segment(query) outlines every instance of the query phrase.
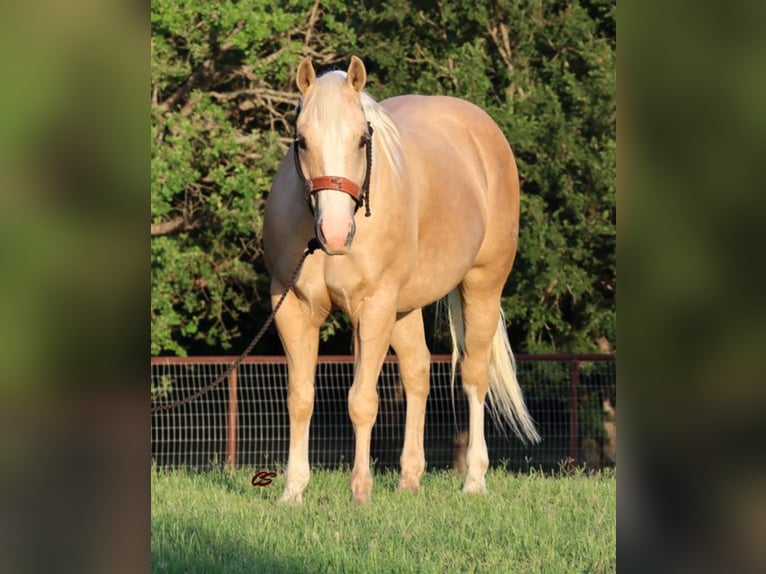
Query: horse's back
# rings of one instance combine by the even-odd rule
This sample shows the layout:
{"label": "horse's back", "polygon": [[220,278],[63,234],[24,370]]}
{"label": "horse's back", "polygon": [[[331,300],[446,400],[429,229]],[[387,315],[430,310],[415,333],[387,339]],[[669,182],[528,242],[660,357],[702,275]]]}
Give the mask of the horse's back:
{"label": "horse's back", "polygon": [[[415,118],[420,121],[432,121],[451,120],[457,117],[467,117],[481,118],[494,123],[490,116],[482,109],[469,101],[450,96],[434,95],[409,95],[395,96],[381,101],[380,105],[388,111],[400,126],[402,122],[408,122]],[[424,113],[428,113],[430,117],[423,117]]]}
{"label": "horse's back", "polygon": [[506,138],[495,122],[484,110],[465,100],[447,96],[406,95],[388,99],[380,102],[396,123],[406,149],[420,211],[422,264],[429,267],[425,260],[440,251],[445,256],[450,250],[460,259],[471,258],[471,266],[482,265],[493,260],[509,271],[516,251],[519,211],[519,182],[515,159]]}
{"label": "horse's back", "polygon": [[492,118],[484,110],[465,100],[448,96],[431,96],[407,95],[390,98],[380,103],[395,121],[407,149],[408,160],[416,173],[423,173],[423,167],[433,166],[432,172],[439,175],[432,178],[441,189],[446,184],[459,185],[480,195],[491,203],[487,208],[504,208],[518,202],[518,176],[514,156],[504,135]]}

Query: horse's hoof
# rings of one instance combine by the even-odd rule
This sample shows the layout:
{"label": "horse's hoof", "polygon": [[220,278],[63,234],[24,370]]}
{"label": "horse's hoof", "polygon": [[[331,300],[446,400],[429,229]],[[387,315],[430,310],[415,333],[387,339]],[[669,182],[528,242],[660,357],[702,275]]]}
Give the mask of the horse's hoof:
{"label": "horse's hoof", "polygon": [[302,497],[302,493],[291,493],[286,489],[279,498],[279,503],[287,505],[302,505],[303,502]]}
{"label": "horse's hoof", "polygon": [[465,482],[462,492],[465,494],[487,494],[487,488],[485,482],[483,478],[480,479],[468,478]]}
{"label": "horse's hoof", "polygon": [[354,492],[352,500],[356,506],[365,506],[371,503],[371,495],[370,491],[364,491],[362,492]]}
{"label": "horse's hoof", "polygon": [[397,488],[399,492],[405,492],[420,493],[420,486],[419,481],[413,479],[409,479],[401,478]]}

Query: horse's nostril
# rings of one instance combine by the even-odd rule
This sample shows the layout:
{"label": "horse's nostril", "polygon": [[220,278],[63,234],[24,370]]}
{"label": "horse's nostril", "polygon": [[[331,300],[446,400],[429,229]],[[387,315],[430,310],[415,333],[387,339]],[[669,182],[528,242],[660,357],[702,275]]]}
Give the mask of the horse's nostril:
{"label": "horse's nostril", "polygon": [[347,236],[345,246],[346,244],[346,249],[350,248],[352,242],[355,235],[355,222],[352,218],[349,228],[349,231]]}
{"label": "horse's nostril", "polygon": [[322,229],[322,222],[321,218],[316,220],[315,221],[314,227],[315,237],[321,242],[319,243],[325,244],[326,242]]}

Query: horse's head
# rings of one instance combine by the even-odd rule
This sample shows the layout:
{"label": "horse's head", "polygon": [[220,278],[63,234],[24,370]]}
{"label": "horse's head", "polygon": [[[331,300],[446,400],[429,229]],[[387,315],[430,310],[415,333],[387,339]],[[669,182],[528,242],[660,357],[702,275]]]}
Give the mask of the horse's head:
{"label": "horse's head", "polygon": [[329,72],[318,78],[309,57],[302,61],[297,71],[297,85],[302,94],[301,106],[296,125],[296,138],[293,147],[297,170],[306,187],[308,203],[314,214],[315,233],[325,252],[331,255],[340,255],[349,252],[356,228],[354,218],[355,212],[364,201],[368,186],[371,155],[371,130],[362,110],[360,95],[366,80],[366,71],[360,59],[353,55],[347,72]]}

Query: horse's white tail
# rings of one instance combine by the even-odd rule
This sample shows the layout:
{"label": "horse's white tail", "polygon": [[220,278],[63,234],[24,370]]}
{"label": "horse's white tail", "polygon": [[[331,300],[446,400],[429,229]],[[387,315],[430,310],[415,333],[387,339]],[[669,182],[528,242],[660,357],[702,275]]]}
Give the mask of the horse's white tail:
{"label": "horse's white tail", "polygon": [[[515,362],[507,335],[503,313],[500,309],[497,329],[492,342],[489,369],[489,396],[490,412],[499,424],[503,419],[508,422],[516,435],[526,444],[528,440],[537,444],[541,439],[527,410],[516,376]],[[457,362],[464,349],[464,325],[461,298],[458,290],[454,289],[447,295],[447,304],[451,336],[453,344],[452,361],[452,386],[453,394]]]}

